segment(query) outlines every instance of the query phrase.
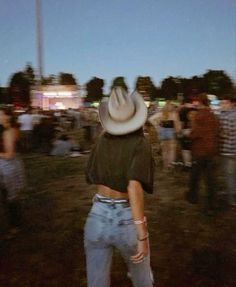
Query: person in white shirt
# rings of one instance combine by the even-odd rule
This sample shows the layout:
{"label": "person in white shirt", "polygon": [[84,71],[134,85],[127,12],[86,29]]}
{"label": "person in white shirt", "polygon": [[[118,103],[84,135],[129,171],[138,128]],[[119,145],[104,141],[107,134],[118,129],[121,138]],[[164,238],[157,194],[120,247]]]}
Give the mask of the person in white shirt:
{"label": "person in white shirt", "polygon": [[18,122],[20,125],[20,151],[23,152],[30,152],[32,149],[32,135],[34,124],[34,115],[32,115],[31,110],[32,109],[28,109],[26,112],[18,117]]}

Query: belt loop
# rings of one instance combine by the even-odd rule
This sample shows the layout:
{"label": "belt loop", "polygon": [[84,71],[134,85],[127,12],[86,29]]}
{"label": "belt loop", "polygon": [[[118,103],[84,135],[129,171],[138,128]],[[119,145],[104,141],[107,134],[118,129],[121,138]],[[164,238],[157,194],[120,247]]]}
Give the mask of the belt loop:
{"label": "belt loop", "polygon": [[113,199],[110,200],[112,201],[108,204],[114,209],[116,209],[116,207],[115,200]]}
{"label": "belt loop", "polygon": [[96,195],[95,195],[92,200],[93,203],[98,202],[98,199]]}

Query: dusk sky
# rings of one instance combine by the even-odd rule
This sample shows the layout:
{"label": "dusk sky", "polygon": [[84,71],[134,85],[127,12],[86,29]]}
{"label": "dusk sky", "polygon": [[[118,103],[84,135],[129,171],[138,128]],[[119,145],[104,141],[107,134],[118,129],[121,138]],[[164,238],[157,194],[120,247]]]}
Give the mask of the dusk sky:
{"label": "dusk sky", "polygon": [[[111,80],[117,76],[125,76],[128,86],[132,89],[137,76],[151,76],[157,86],[166,76],[175,76],[190,77],[203,74],[209,69],[218,69],[225,70],[230,77],[236,82],[236,0],[41,0],[43,21],[44,75],[55,74],[62,72],[72,73],[76,78],[79,84],[83,84],[95,76],[105,80],[106,88],[110,88]],[[23,69],[29,61],[36,70],[37,66],[35,32],[35,0],[0,0],[0,86],[7,85],[11,74]]]}

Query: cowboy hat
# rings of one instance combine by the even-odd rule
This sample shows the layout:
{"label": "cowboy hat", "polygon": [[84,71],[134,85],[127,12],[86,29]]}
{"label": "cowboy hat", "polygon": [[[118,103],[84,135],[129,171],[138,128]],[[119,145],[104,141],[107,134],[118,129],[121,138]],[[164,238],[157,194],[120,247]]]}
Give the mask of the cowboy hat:
{"label": "cowboy hat", "polygon": [[110,97],[103,100],[102,101],[99,106],[99,115],[100,121],[104,129],[109,133],[113,135],[124,135],[132,132],[137,130],[142,127],[146,120],[147,116],[147,108],[145,104],[142,96],[135,90],[130,96],[122,87],[116,87],[112,89]]}

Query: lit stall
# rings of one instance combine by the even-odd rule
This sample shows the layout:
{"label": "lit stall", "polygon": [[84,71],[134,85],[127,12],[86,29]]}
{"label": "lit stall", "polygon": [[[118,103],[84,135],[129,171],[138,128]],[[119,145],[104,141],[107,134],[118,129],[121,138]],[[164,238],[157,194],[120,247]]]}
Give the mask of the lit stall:
{"label": "lit stall", "polygon": [[78,86],[55,85],[52,85],[48,86],[41,86],[36,89],[31,90],[31,106],[34,107],[40,108],[44,110],[63,110],[71,108],[72,109],[77,109],[82,106],[83,102],[83,99],[80,94],[80,90],[79,90]]}

